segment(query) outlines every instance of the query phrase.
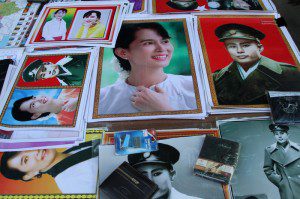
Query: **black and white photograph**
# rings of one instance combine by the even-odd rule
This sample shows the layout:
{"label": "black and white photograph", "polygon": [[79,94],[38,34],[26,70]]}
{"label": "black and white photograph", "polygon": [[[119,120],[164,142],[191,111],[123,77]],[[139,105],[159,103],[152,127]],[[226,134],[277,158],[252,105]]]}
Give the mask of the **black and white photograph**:
{"label": "black and white photograph", "polygon": [[[102,156],[99,156],[99,168],[100,184],[121,164],[125,161],[129,162],[129,164],[156,183],[159,189],[152,197],[153,198],[187,199],[208,198],[221,199],[225,198],[222,184],[197,176],[193,175],[193,169],[196,162],[205,137],[206,136],[191,136],[193,137],[172,138],[160,141],[158,145],[159,149],[158,151],[145,153],[131,154],[127,156],[114,156],[114,145],[105,145],[99,146],[99,152]],[[100,199],[101,197],[101,188],[100,190]]]}
{"label": "black and white photograph", "polygon": [[[299,144],[300,140],[299,127],[295,126],[272,124],[270,120],[255,120],[251,121],[248,120],[244,121],[236,121],[221,123],[219,125],[221,137],[230,140],[239,142],[241,146],[241,150],[236,170],[231,181],[233,198],[246,198],[252,196],[252,198],[285,199],[294,199],[299,198],[300,192],[300,148]],[[260,194],[260,198],[256,196]]]}
{"label": "black and white photograph", "polygon": [[287,92],[269,91],[268,94],[268,98],[271,111],[272,120],[274,123],[287,124],[292,124],[299,123],[300,121],[300,92]]}

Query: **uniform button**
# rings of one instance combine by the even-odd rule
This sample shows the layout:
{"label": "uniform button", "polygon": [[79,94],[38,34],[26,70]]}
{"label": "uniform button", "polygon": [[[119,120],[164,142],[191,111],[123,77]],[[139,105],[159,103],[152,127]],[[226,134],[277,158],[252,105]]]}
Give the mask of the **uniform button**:
{"label": "uniform button", "polygon": [[300,178],[300,175],[298,175],[298,178]]}
{"label": "uniform button", "polygon": [[297,165],[297,167],[300,167],[300,165]]}
{"label": "uniform button", "polygon": [[292,179],[290,178],[292,177],[288,176],[289,179]]}

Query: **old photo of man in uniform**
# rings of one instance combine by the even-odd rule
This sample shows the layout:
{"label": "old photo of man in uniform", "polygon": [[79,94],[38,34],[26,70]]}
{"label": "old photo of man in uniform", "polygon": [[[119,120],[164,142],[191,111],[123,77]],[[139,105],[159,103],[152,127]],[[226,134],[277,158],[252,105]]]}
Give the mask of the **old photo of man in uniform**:
{"label": "old photo of man in uniform", "polygon": [[157,151],[143,153],[131,154],[127,156],[118,156],[114,155],[114,146],[100,146],[99,151],[102,154],[99,160],[99,167],[100,185],[112,171],[125,161],[129,162],[132,166],[158,185],[158,191],[154,194],[152,198],[161,199],[192,199],[205,198],[224,199],[224,193],[221,184],[213,181],[202,178],[193,174],[193,169],[203,142],[205,136],[194,136],[190,137],[187,137],[168,139],[160,141],[158,146],[159,150]]}
{"label": "old photo of man in uniform", "polygon": [[274,185],[278,187],[281,199],[295,199],[300,197],[300,148],[299,144],[294,142],[289,139],[289,127],[285,125],[276,125],[272,124],[268,126],[275,138],[276,142],[265,149],[265,156],[263,169],[267,177]]}
{"label": "old photo of man in uniform", "polygon": [[298,68],[292,64],[279,62],[267,57],[263,56],[264,47],[262,42],[265,37],[270,36],[253,27],[248,26],[241,24],[230,23],[228,24],[223,24],[215,29],[215,34],[224,45],[227,51],[233,60],[229,65],[213,73],[213,80],[219,105],[248,105],[267,104],[266,91],[300,91],[300,74]]}
{"label": "old photo of man in uniform", "polygon": [[236,121],[224,122],[219,125],[221,137],[230,140],[239,142],[243,148],[240,152],[237,166],[231,181],[232,193],[234,198],[244,199],[248,196],[262,196],[256,198],[273,199],[298,199],[300,195],[300,148],[299,143],[300,141],[299,126],[292,125],[290,126],[270,124],[271,120],[248,120],[244,121]]}

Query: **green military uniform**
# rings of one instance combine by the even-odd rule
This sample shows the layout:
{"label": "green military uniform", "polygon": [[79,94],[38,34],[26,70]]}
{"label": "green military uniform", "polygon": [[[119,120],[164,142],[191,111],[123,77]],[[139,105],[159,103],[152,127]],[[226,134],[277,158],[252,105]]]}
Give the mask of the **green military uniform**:
{"label": "green military uniform", "polygon": [[[267,104],[267,99],[265,94],[267,90],[274,91],[300,91],[300,74],[295,66],[289,65],[291,64],[277,62],[264,56],[258,57],[258,67],[248,75],[246,79],[242,79],[236,60],[223,69],[214,72],[213,77],[217,97],[219,105],[244,105]],[[251,27],[240,24],[225,24],[218,27],[214,32],[222,43],[228,39],[243,39],[257,42],[257,46],[261,46],[260,41],[265,38],[265,34]]]}
{"label": "green military uniform", "polygon": [[[70,70],[71,75],[63,75],[63,73],[58,75],[57,78],[61,80],[67,85],[71,85],[78,86],[82,84],[83,79],[85,72],[86,66],[87,68],[88,55],[78,55],[74,56],[71,56],[73,59],[69,62],[63,65],[69,72]],[[62,71],[61,67],[60,70],[61,71]]]}
{"label": "green military uniform", "polygon": [[[59,67],[59,73],[56,77],[59,81],[61,85],[78,86],[82,85],[83,77],[84,79],[85,70],[87,66],[88,62],[88,55],[84,54],[85,55],[74,55],[68,56],[68,58],[72,59],[66,63],[61,64],[57,63]],[[36,75],[43,63],[43,61],[39,60],[37,60],[33,62],[28,66],[27,66],[23,72],[22,76],[25,82],[29,82],[38,81]]]}
{"label": "green military uniform", "polygon": [[244,80],[242,78],[238,69],[236,62],[233,62],[229,65],[221,70],[217,71],[213,74],[213,78],[218,100],[220,105],[237,105],[244,104],[242,105],[253,104],[267,104],[266,90],[275,91],[292,91],[290,90],[299,91],[300,89],[300,75],[296,67],[289,64],[277,62],[273,60],[266,57],[262,56],[260,60],[257,68]]}
{"label": "green military uniform", "polygon": [[299,144],[290,141],[289,144],[290,145],[286,152],[283,147],[279,146],[275,143],[270,146],[266,147],[265,151],[264,170],[267,177],[273,184],[279,188],[281,199],[300,199],[300,148]]}

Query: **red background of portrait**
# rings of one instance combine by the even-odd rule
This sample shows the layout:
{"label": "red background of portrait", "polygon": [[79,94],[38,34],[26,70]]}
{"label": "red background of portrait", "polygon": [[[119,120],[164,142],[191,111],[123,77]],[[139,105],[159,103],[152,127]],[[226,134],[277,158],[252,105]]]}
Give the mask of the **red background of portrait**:
{"label": "red background of portrait", "polygon": [[[24,87],[29,87],[48,86],[60,86],[60,84],[56,77],[52,78],[45,79],[36,81],[37,82],[24,82],[22,75],[20,75],[19,82],[18,80],[17,86]],[[55,55],[53,56],[39,56],[29,57],[23,65],[21,70],[22,72],[20,73],[22,74],[25,69],[29,64],[38,59],[44,62],[50,62],[55,63],[66,56],[68,55]]]}
{"label": "red background of portrait", "polygon": [[[112,26],[113,21],[116,13],[116,6],[99,6],[97,7],[75,7],[72,8],[77,8],[71,22],[71,24],[69,28],[67,28],[66,36],[66,40],[62,40],[61,42],[68,41],[79,41],[77,40],[69,40],[67,39],[71,29],[72,29],[73,24],[75,19],[76,19],[76,15],[79,10],[87,10],[85,11],[104,9],[111,9],[112,11],[111,16],[109,20],[108,24],[106,28],[107,32],[105,37],[97,40],[108,40],[111,32]],[[48,9],[47,11],[42,25],[38,31],[39,31],[35,39],[34,38],[34,42],[41,42],[42,34],[42,31],[44,26],[46,22],[47,16],[48,16],[51,9]],[[42,41],[43,42],[54,42],[52,41]],[[95,40],[95,38],[90,38],[93,40]],[[88,37],[87,39],[84,40],[88,40]],[[59,6],[58,8],[60,8]]]}
{"label": "red background of portrait", "polygon": [[273,18],[271,17],[251,17],[227,18],[223,18],[208,16],[199,18],[200,24],[200,29],[202,32],[205,43],[205,47],[208,55],[209,63],[210,68],[212,73],[217,70],[223,68],[228,65],[233,61],[225,47],[223,42],[218,41],[218,38],[215,34],[215,30],[218,26],[229,23],[236,23],[246,25],[254,28],[262,32],[266,35],[264,39],[260,41],[265,48],[261,54],[276,61],[288,63],[293,65],[297,65],[297,64],[287,46]]}
{"label": "red background of portrait", "polygon": [[[153,6],[153,10],[156,9],[156,13],[160,13],[175,12],[191,12],[189,11],[182,10],[176,9],[174,9],[170,7],[166,4],[169,0],[155,0],[156,5],[155,9]],[[207,3],[207,1],[205,0],[197,0],[198,5],[201,6],[205,5],[205,8],[208,9],[209,9]],[[198,12],[200,11],[196,11],[194,12]]]}

